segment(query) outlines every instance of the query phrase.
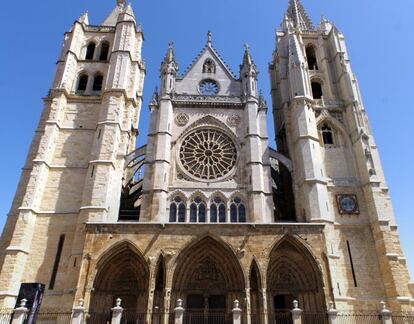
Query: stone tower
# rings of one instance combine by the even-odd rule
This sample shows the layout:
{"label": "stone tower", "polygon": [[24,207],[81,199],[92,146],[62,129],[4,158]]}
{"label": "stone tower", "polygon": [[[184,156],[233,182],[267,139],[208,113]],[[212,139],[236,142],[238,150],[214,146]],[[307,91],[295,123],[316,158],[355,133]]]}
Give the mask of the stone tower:
{"label": "stone tower", "polygon": [[[136,21],[131,7],[124,5],[124,1],[117,1],[116,7],[104,22],[98,26],[89,24],[87,13],[83,14],[65,35],[53,83],[48,95],[44,100],[44,109],[29,152],[3,234],[1,244],[0,300],[4,305],[13,307],[22,282],[38,282],[47,283],[47,288],[58,292],[59,297],[71,299],[70,291],[77,281],[84,245],[84,222],[115,222],[118,217],[125,157],[128,152],[135,149],[135,144],[145,70],[141,57],[143,35]],[[58,273],[52,271],[54,262],[58,265],[61,261]],[[64,249],[57,252],[58,246]]]}
{"label": "stone tower", "polygon": [[[143,190],[143,207],[141,211],[141,220],[162,223],[171,221],[204,223],[215,222],[231,222],[230,210],[233,204],[227,203],[235,199],[241,214],[232,216],[243,222],[267,223],[273,211],[266,123],[267,108],[257,89],[257,70],[247,46],[240,69],[240,78],[235,77],[217,53],[212,44],[212,36],[209,31],[206,45],[181,78],[178,74],[178,69],[172,45],[170,45],[161,66],[160,93],[156,93],[151,106],[151,116]],[[174,217],[174,213],[179,214],[179,205],[173,199],[189,200],[198,205],[196,215],[191,210],[192,202],[186,204],[186,217]],[[209,218],[211,204],[215,199],[226,208],[215,219]]]}
{"label": "stone tower", "polygon": [[[332,292],[336,301],[347,302],[350,296],[359,296],[365,300],[370,294],[384,297],[394,307],[410,304],[409,275],[401,248],[396,224],[376,144],[370,129],[355,75],[352,71],[344,36],[337,27],[323,17],[317,27],[313,25],[299,0],[290,0],[288,9],[276,37],[277,43],[270,68],[275,134],[279,151],[291,160],[293,167],[292,176],[295,209],[298,221],[311,223],[320,222],[326,224],[327,255],[333,282]],[[348,262],[337,253],[348,250],[352,269],[352,282],[347,284],[339,278],[344,274],[341,268]],[[282,182],[289,183],[290,179],[286,177]]]}

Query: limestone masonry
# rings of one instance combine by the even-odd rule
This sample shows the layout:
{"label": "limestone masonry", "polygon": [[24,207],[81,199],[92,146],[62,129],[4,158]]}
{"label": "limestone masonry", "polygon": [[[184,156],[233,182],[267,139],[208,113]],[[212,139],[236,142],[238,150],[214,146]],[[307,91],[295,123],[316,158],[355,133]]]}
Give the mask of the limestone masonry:
{"label": "limestone masonry", "polygon": [[316,27],[312,23],[299,0],[289,0],[288,9],[276,35],[276,47],[269,66],[274,124],[277,151],[269,147],[266,123],[268,107],[257,85],[257,69],[247,44],[237,76],[230,70],[215,48],[212,33],[208,33],[205,46],[187,70],[180,72],[171,43],[160,66],[160,83],[150,103],[150,122],[147,145],[136,149],[137,127],[141,111],[145,69],[141,54],[143,35],[130,5],[118,0],[115,8],[100,26],[91,25],[84,13],[65,35],[52,86],[44,102],[44,108],[1,239],[0,306],[14,308],[22,283],[37,283],[45,285],[42,308],[71,310],[81,297],[89,314],[108,311],[120,297],[123,307],[145,315],[148,323],[153,323],[152,312],[163,313],[162,324],[170,323],[177,301],[181,298],[185,310],[208,312],[214,310],[230,317],[234,299],[238,300],[246,323],[274,323],[274,314],[290,308],[295,299],[304,312],[322,313],[334,306],[337,310],[377,311],[382,300],[392,312],[414,311],[414,288],[410,280],[376,144],[372,135],[355,76],[352,72],[343,34],[324,17]]}

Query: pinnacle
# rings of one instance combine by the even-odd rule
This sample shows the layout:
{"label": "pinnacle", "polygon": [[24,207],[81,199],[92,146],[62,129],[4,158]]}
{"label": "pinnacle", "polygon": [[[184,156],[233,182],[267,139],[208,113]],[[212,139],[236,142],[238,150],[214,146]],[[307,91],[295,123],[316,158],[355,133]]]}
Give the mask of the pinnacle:
{"label": "pinnacle", "polygon": [[207,34],[207,45],[210,46],[212,45],[212,32],[209,30]]}
{"label": "pinnacle", "polygon": [[294,27],[296,27],[302,30],[313,30],[313,26],[311,21],[304,8],[300,0],[289,0],[289,3],[286,15],[287,15],[288,18],[292,20]]}
{"label": "pinnacle", "polygon": [[243,64],[250,65],[248,66],[254,65],[253,59],[250,52],[250,47],[247,43],[243,46],[245,47],[245,51],[243,59]]}

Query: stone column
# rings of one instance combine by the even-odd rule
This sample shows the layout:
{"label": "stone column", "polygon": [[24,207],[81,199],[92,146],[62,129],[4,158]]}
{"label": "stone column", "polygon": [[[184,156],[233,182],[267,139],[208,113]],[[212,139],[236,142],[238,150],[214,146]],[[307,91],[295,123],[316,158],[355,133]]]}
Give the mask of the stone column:
{"label": "stone column", "polygon": [[175,319],[174,324],[183,324],[183,317],[184,313],[183,302],[181,299],[178,299],[177,302],[177,306],[174,310],[175,315]]}
{"label": "stone column", "polygon": [[120,324],[121,322],[122,315],[123,309],[121,306],[121,303],[122,301],[119,297],[116,301],[116,306],[110,310],[112,310],[112,317],[111,324]]}
{"label": "stone column", "polygon": [[232,311],[233,317],[233,324],[241,324],[241,312],[242,312],[240,308],[240,304],[238,300],[235,300],[233,303],[233,307]]}
{"label": "stone column", "polygon": [[298,306],[298,301],[294,300],[296,301],[293,301],[293,308],[291,312],[292,314],[292,320],[293,324],[302,324],[302,311]]}
{"label": "stone column", "polygon": [[[247,324],[251,324],[252,319],[251,318],[252,313],[251,306],[251,292],[250,288],[247,288],[245,289],[246,293],[246,322]],[[257,313],[256,316],[258,316]]]}
{"label": "stone column", "polygon": [[84,314],[85,310],[84,307],[84,301],[81,297],[78,302],[78,306],[74,307],[72,311],[72,315],[71,324],[82,324],[83,322]]}
{"label": "stone column", "polygon": [[334,307],[334,303],[331,301],[329,304],[328,316],[329,324],[336,324],[337,320],[337,316],[338,312]]}
{"label": "stone column", "polygon": [[380,311],[381,319],[383,324],[393,324],[392,318],[392,314],[391,311],[386,308],[386,306],[385,302],[381,301],[380,304]]}
{"label": "stone column", "polygon": [[156,307],[155,305],[154,310],[152,314],[152,324],[160,324],[160,318],[161,316],[160,309],[157,305]]}
{"label": "stone column", "polygon": [[267,290],[266,288],[262,288],[262,301],[263,307],[262,320],[264,324],[268,324],[268,313],[267,296]]}
{"label": "stone column", "polygon": [[12,323],[13,324],[23,324],[27,316],[28,310],[26,307],[27,300],[26,299],[22,299],[21,302],[20,307],[15,309],[14,312]]}

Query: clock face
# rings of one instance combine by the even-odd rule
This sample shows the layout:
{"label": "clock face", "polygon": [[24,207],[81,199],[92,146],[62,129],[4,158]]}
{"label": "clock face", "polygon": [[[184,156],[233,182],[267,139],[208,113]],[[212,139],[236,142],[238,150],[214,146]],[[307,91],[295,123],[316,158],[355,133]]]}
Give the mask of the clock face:
{"label": "clock face", "polygon": [[339,196],[338,197],[338,201],[340,209],[341,214],[357,214],[359,213],[358,209],[357,200],[355,195],[341,195]]}
{"label": "clock face", "polygon": [[217,82],[213,80],[207,79],[209,80],[204,80],[200,82],[199,86],[199,90],[202,95],[208,96],[212,96],[217,95],[219,91],[219,87]]}

